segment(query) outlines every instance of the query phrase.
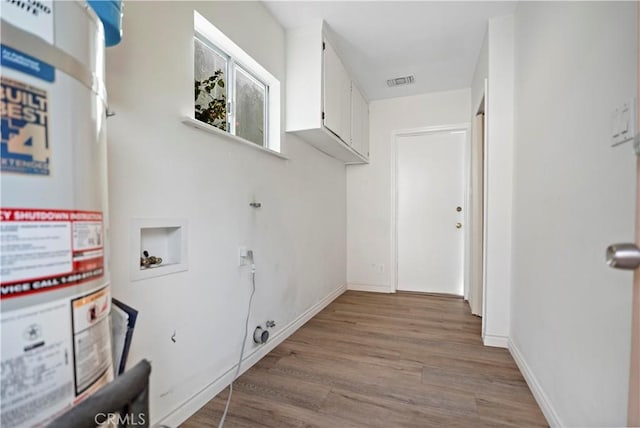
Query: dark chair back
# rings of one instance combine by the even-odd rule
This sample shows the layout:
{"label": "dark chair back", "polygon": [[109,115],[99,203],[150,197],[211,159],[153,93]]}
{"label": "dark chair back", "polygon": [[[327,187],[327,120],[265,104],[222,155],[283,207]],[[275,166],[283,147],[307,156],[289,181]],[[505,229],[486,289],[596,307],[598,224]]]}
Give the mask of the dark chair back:
{"label": "dark chair back", "polygon": [[151,368],[150,364],[147,360],[143,360],[135,366],[101,388],[95,393],[75,406],[52,422],[48,427],[83,428],[94,427],[107,421],[109,417],[111,421],[117,421],[120,427],[148,428],[150,423],[149,406],[149,379]]}

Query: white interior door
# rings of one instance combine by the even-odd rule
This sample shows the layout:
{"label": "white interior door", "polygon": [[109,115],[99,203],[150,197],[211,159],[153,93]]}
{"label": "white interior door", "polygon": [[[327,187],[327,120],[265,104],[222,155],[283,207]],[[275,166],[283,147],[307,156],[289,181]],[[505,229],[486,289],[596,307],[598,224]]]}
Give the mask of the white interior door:
{"label": "white interior door", "polygon": [[452,294],[463,295],[464,214],[465,188],[465,150],[466,132],[450,131],[409,136],[398,136],[397,142],[397,290]]}

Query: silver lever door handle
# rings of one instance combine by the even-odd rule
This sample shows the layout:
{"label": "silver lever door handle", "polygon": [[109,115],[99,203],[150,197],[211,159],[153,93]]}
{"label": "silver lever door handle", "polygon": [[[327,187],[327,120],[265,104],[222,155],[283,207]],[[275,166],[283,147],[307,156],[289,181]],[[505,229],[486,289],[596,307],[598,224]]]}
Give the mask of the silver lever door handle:
{"label": "silver lever door handle", "polygon": [[628,270],[634,270],[640,266],[640,250],[634,243],[619,243],[608,246],[606,250],[606,263],[612,268]]}

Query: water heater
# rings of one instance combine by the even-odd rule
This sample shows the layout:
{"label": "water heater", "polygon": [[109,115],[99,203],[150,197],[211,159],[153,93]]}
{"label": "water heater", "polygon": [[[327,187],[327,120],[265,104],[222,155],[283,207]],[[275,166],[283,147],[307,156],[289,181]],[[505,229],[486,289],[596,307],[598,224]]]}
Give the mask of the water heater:
{"label": "water heater", "polygon": [[76,1],[38,1],[4,0],[1,6],[1,45],[0,246],[1,376],[0,427],[42,425],[82,400],[113,379],[113,368],[109,318],[110,309],[107,175],[106,162],[106,94],[104,80],[104,59],[105,39],[103,25],[88,3]]}

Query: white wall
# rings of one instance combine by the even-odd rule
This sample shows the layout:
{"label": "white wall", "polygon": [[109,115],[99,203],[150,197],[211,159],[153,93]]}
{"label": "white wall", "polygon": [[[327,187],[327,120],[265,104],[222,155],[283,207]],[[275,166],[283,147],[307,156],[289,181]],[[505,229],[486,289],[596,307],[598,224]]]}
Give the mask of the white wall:
{"label": "white wall", "polygon": [[[470,117],[474,118],[484,95],[485,99],[486,126],[485,199],[486,208],[485,217],[485,263],[484,270],[485,280],[483,329],[482,333],[485,345],[506,347],[508,343],[510,307],[511,245],[513,150],[513,81],[514,77],[513,16],[509,15],[490,19],[471,83],[471,104]],[[485,78],[488,82],[488,93],[485,94]]]}
{"label": "white wall", "polygon": [[[484,144],[484,135],[479,141],[474,134],[477,130],[475,126],[471,126],[470,133],[471,149],[469,155],[469,190],[470,194],[469,217],[467,232],[467,238],[471,244],[468,246],[466,255],[468,262],[465,296],[469,301],[472,312],[476,315],[483,316],[483,295],[475,296],[478,292],[478,288],[482,287],[481,293],[484,293],[484,255],[485,251],[484,232],[484,201],[477,197],[484,194],[486,185],[484,177],[484,154],[483,148],[475,147],[476,140]],[[480,110],[485,111],[484,101],[485,97],[485,81],[488,77],[488,30],[484,35],[471,83],[471,104],[470,119],[471,123],[475,124],[475,117]],[[479,173],[483,174],[483,178],[479,183],[482,187],[475,188],[477,184],[474,176]],[[486,126],[484,122],[482,128],[483,133]],[[475,238],[479,242],[472,242]],[[479,209],[483,212],[475,212]]]}
{"label": "white wall", "polygon": [[511,318],[511,342],[537,387],[538,396],[550,422],[567,426],[625,426],[630,348],[631,274],[606,268],[603,251],[609,243],[633,240],[635,160],[630,144],[616,148],[609,148],[610,118],[614,108],[635,95],[637,82],[636,2],[557,2],[526,2],[519,5],[515,15],[515,136],[512,303]]}
{"label": "white wall", "polygon": [[512,191],[513,127],[513,81],[514,77],[513,62],[513,16],[491,18],[488,27],[488,90],[486,110],[487,119],[486,166],[486,188],[485,201],[487,208],[485,223],[486,227],[485,242],[486,261],[485,266],[485,314],[483,320],[483,335],[485,345],[506,346],[509,332],[511,248]]}
{"label": "white wall", "polygon": [[370,157],[371,161],[370,165],[348,166],[347,171],[347,277],[350,288],[387,292],[394,291],[390,273],[392,250],[391,245],[392,211],[391,174],[391,144],[392,132],[398,130],[469,122],[470,100],[470,89],[458,90],[374,101],[370,102]]}
{"label": "white wall", "polygon": [[[151,424],[169,416],[173,426],[201,404],[224,387],[239,356],[250,288],[248,268],[237,268],[237,245],[244,244],[256,251],[257,285],[250,327],[274,318],[276,335],[298,317],[346,284],[346,167],[293,136],[284,136],[282,147],[291,160],[286,161],[182,124],[179,116],[193,112],[193,9],[198,10],[281,81],[284,92],[285,70],[284,31],[259,2],[129,2],[124,15],[124,37],[121,44],[107,50],[107,80],[110,108],[118,114],[109,119],[109,170],[113,296],[140,310],[130,356],[130,365],[145,357],[151,361]],[[189,225],[189,271],[136,282],[130,281],[129,266],[131,258],[140,257],[130,249],[130,226],[132,218],[185,218]],[[253,198],[263,204],[259,211],[248,207]],[[257,350],[249,337],[247,355]],[[204,389],[189,405],[179,407]],[[169,340],[175,331],[176,343]]]}

